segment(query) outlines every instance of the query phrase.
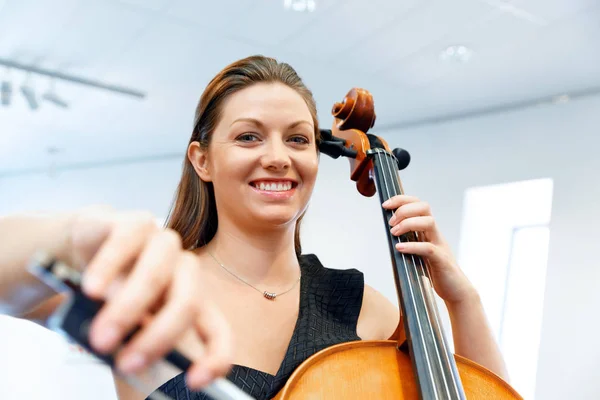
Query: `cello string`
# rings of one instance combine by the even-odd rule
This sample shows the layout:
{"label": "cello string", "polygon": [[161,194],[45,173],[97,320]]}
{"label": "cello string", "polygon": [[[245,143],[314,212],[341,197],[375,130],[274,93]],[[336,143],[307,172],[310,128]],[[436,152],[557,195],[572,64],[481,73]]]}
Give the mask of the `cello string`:
{"label": "cello string", "polygon": [[[463,398],[461,394],[463,391],[458,372],[453,356],[448,349],[446,338],[442,330],[441,320],[435,304],[435,298],[430,276],[424,260],[420,257],[418,258],[419,268],[423,273],[423,288],[428,294],[427,298],[431,304],[429,308],[432,315],[431,321],[435,326],[441,337],[440,340],[436,341],[436,350],[444,355],[443,362],[444,360],[446,368],[442,370],[445,376],[449,373],[448,379],[457,398]],[[418,241],[419,235],[415,231],[415,235]]]}
{"label": "cello string", "polygon": [[[407,281],[411,302],[417,316],[416,320],[419,332],[419,339],[422,344],[426,359],[426,363],[430,378],[430,382],[435,382],[428,348],[426,344],[424,330],[422,326],[422,322],[418,315],[415,294],[414,295],[415,290],[409,278]],[[383,180],[382,185],[385,190],[385,196],[387,200],[392,197],[395,188],[391,188],[386,177],[390,170],[388,157],[382,160],[382,151],[378,149],[375,154],[379,160],[379,164],[383,170],[381,174]],[[402,255],[403,265],[406,276],[410,277],[405,253],[401,253]],[[398,242],[402,242],[401,238],[397,237]],[[392,183],[393,185],[393,178]]]}
{"label": "cello string", "polygon": [[[423,302],[423,308],[427,318],[424,322],[433,336],[435,331],[431,321],[431,311],[428,307],[426,293],[422,276],[425,272],[417,260],[422,261],[421,257],[410,254],[416,274],[417,284],[417,288]],[[444,369],[443,357],[438,346],[437,341],[433,342],[433,354],[434,360],[428,360],[435,365],[438,379],[442,377],[442,384],[446,395],[449,395],[451,390],[447,381],[448,379]],[[384,152],[386,162],[382,163],[386,169],[386,175],[390,177],[394,192],[398,194],[403,194],[400,185],[397,169],[397,164],[391,154]],[[398,236],[398,242],[402,241],[400,236]],[[443,388],[439,387],[436,389],[440,390]],[[406,240],[410,240],[408,236]],[[447,357],[448,354],[443,355]]]}
{"label": "cello string", "polygon": [[[444,355],[443,362],[444,360],[446,368],[442,370],[442,371],[446,377],[448,371],[451,375],[447,377],[457,398],[461,398],[462,386],[459,382],[460,378],[453,358],[448,349],[446,338],[441,327],[442,326],[440,317],[435,304],[435,298],[428,269],[425,262],[422,257],[418,257],[418,268],[423,274],[423,290],[427,292],[428,294],[427,298],[431,303],[428,308],[431,312],[432,317],[429,322],[435,325],[441,337],[440,340],[436,341],[436,351]],[[415,236],[418,242],[420,236],[418,232],[414,232]]]}
{"label": "cello string", "polygon": [[[450,394],[451,389],[448,382],[449,379],[453,391],[460,397],[459,391],[455,379],[451,379],[446,375],[447,369],[442,368],[444,361],[446,366],[451,363],[443,336],[440,341],[436,341],[435,351],[437,358],[438,366],[441,370],[443,379],[447,394]],[[425,301],[429,300],[434,302],[433,294],[430,283],[430,278],[422,257],[411,255],[414,265],[420,273],[419,280],[419,289]],[[400,185],[400,179],[397,170],[397,163],[392,155],[386,152],[387,167],[389,171],[389,176],[396,178],[392,180],[396,194],[403,194]],[[428,317],[427,322],[432,332],[435,331],[431,321],[434,319],[439,326],[439,317],[433,304],[429,307],[425,307]],[[418,242],[418,233],[414,232],[415,237]],[[426,291],[428,296],[423,295]],[[429,279],[429,283],[424,281]],[[400,236],[398,239],[401,242]]]}
{"label": "cello string", "polygon": [[[383,152],[385,159],[385,163],[382,163],[386,170],[384,176],[386,175],[390,178],[393,189],[390,191],[394,194],[403,194],[399,184],[399,180],[397,170],[397,161],[392,164],[393,158],[388,152]],[[426,325],[430,332],[434,332],[430,320],[429,312],[427,307],[421,280],[418,271],[418,264],[415,259],[415,255],[409,255],[415,269],[417,284],[416,288],[423,303],[423,308],[427,316],[423,322],[420,314],[417,319],[421,320],[421,323]],[[428,348],[427,355],[429,364],[433,364],[433,361],[437,362],[437,370],[441,369],[441,358],[436,345],[433,349],[435,354],[430,354],[431,348]],[[396,239],[400,244],[402,241],[402,237],[397,235]],[[449,390],[444,376],[444,384],[447,393]],[[409,237],[405,236],[405,238],[408,242]],[[433,370],[433,365],[428,366],[434,371]],[[388,186],[387,181],[385,186]],[[425,339],[422,340],[425,344]],[[406,256],[402,253],[404,258]]]}

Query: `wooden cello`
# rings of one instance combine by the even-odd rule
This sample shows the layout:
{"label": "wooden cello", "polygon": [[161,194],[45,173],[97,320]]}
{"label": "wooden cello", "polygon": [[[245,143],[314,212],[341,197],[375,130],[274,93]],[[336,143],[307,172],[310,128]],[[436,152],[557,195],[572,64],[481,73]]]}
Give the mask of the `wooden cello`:
{"label": "wooden cello", "polygon": [[[303,362],[293,373],[275,399],[280,400],[311,399],[414,399],[430,400],[481,399],[523,399],[512,387],[498,376],[477,363],[451,353],[442,328],[426,263],[422,258],[397,251],[393,245],[399,241],[419,241],[418,234],[413,232],[397,237],[390,233],[388,222],[393,212],[382,208],[384,224],[387,235],[396,288],[402,316],[397,332],[401,332],[396,340],[360,341],[338,344],[318,352]],[[324,138],[320,147],[321,151],[335,158],[342,156],[348,157],[350,162],[350,178],[354,181],[360,194],[370,197],[379,192],[380,204],[389,198],[404,192],[397,172],[407,166],[411,158],[406,151],[399,149],[391,150],[383,139],[367,132],[375,123],[374,101],[370,93],[362,89],[352,89],[341,102],[334,105],[332,112],[334,119],[332,131],[322,131]]]}

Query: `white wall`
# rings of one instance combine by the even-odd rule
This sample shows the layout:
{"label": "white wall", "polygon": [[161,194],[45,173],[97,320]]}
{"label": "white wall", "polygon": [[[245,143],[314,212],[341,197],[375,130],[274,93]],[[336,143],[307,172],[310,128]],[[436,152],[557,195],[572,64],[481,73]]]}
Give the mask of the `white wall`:
{"label": "white wall", "polygon": [[[598,128],[600,124],[600,98],[590,98],[575,102],[400,131],[383,134],[390,145],[404,147],[411,153],[413,161],[402,177],[405,190],[430,202],[439,224],[453,248],[458,250],[465,189],[476,186],[546,177],[555,179],[550,244],[536,399],[595,398],[600,397],[600,380],[592,378],[600,366],[600,349],[593,345],[600,324],[594,320],[600,301],[598,286],[600,272],[592,250],[597,247],[600,212],[595,200],[600,194],[600,181],[594,173],[600,169]],[[360,196],[349,179],[349,168],[346,160],[332,160],[323,156],[320,175],[303,231],[305,252],[315,252],[327,266],[342,268],[357,267],[365,272],[367,282],[395,301],[395,295],[382,220],[376,197],[367,199]],[[52,179],[41,175],[0,179],[0,214],[29,209],[65,209],[92,203],[108,203],[120,208],[145,208],[162,217],[167,212],[180,172],[180,160],[169,160],[65,172]]]}

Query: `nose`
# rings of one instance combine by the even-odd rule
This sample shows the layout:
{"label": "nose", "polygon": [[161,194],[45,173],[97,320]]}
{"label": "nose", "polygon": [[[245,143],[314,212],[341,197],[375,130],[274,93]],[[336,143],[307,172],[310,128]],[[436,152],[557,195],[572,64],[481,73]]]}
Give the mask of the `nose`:
{"label": "nose", "polygon": [[270,140],[267,146],[265,146],[265,152],[261,159],[261,163],[264,169],[268,169],[273,171],[286,170],[290,168],[291,162],[289,153],[289,149],[283,141],[278,139]]}

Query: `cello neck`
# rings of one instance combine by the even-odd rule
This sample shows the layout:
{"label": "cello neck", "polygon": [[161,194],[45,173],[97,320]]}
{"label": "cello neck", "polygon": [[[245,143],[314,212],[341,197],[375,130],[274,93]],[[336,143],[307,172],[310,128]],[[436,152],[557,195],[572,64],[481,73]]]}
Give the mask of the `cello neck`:
{"label": "cello neck", "polygon": [[[411,232],[397,237],[390,233],[388,222],[394,211],[382,208],[387,235],[399,303],[403,313],[404,326],[417,382],[422,400],[436,399],[466,399],[454,357],[448,346],[442,327],[426,263],[419,256],[401,253],[395,249],[395,243],[418,240],[417,233]],[[392,197],[403,193],[398,171],[397,161],[392,153],[376,147],[366,152],[373,164],[371,179],[375,182],[381,203]]]}

